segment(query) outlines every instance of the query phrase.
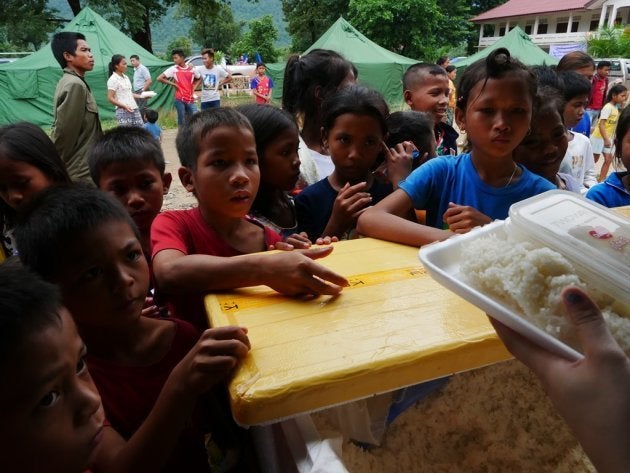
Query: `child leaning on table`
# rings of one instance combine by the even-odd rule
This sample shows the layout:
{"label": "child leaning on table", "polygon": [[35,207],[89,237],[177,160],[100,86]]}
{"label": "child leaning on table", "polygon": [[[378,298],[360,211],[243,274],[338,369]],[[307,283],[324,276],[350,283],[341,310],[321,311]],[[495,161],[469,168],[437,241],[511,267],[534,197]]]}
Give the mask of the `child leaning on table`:
{"label": "child leaning on table", "polygon": [[193,116],[189,122],[179,130],[176,143],[181,164],[179,176],[183,186],[197,198],[198,208],[164,212],[155,219],[151,232],[153,270],[158,291],[169,301],[172,313],[187,320],[200,329],[208,326],[203,301],[204,294],[210,292],[264,284],[279,292],[291,295],[337,295],[348,282],[344,278],[311,260],[329,255],[333,247],[291,251],[269,254],[259,253],[281,241],[280,235],[247,217],[259,186],[260,174],[253,131],[247,118],[230,107],[204,110]]}
{"label": "child leaning on table", "polygon": [[[49,189],[37,197],[26,220],[16,228],[17,243],[24,250],[19,254],[22,262],[45,279],[60,286],[64,305],[68,308],[89,351],[86,360],[92,377],[100,393],[107,418],[113,428],[131,443],[139,436],[151,436],[153,455],[167,465],[162,471],[208,472],[208,456],[204,447],[204,432],[211,431],[214,450],[221,451],[223,459],[233,455],[246,461],[246,455],[238,451],[239,441],[231,437],[238,434],[228,417],[230,411],[217,409],[208,425],[200,425],[204,416],[195,411],[200,397],[220,385],[249,350],[246,330],[239,327],[225,327],[205,331],[200,337],[194,327],[184,321],[141,316],[149,283],[149,271],[133,221],[119,203],[103,192],[82,186]],[[208,396],[215,402],[217,396]]]}

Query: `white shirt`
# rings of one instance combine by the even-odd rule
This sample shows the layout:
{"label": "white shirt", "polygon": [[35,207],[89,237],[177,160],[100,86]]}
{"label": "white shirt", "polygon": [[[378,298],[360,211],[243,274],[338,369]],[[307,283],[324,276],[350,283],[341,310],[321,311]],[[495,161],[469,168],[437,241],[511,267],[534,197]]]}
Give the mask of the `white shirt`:
{"label": "white shirt", "polygon": [[128,76],[124,74],[122,76],[114,72],[107,81],[107,89],[115,91],[115,97],[116,101],[121,103],[130,108],[137,109],[137,105],[132,94],[131,82]]}
{"label": "white shirt", "polygon": [[228,76],[228,72],[223,67],[216,65],[209,69],[203,65],[201,66],[196,66],[197,72],[201,75],[202,81],[202,92],[201,101],[206,102],[220,100],[220,95],[218,89],[219,83]]}

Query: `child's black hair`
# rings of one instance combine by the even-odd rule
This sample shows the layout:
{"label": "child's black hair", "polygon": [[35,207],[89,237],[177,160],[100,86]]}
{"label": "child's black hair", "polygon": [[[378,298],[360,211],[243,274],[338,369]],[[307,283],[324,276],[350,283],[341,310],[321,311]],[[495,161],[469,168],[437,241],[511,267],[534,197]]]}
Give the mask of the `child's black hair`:
{"label": "child's black hair", "polygon": [[437,64],[427,63],[417,63],[410,66],[403,75],[403,91],[408,90],[412,90],[423,82],[425,75],[439,76],[443,76],[447,77],[447,73],[445,69]]}
{"label": "child's black hair", "polygon": [[205,135],[209,133],[214,129],[222,126],[233,127],[244,127],[253,132],[252,126],[244,115],[229,107],[208,109],[195,114],[182,126],[179,129],[176,140],[176,145],[181,165],[195,171],[197,164],[197,159],[199,155],[201,142]]}
{"label": "child's black hair", "polygon": [[564,110],[566,103],[561,91],[555,87],[547,85],[540,85],[537,92],[536,101],[537,105],[533,111],[532,116],[532,123],[534,123],[536,117],[546,113],[549,111],[555,111],[559,114],[562,121],[564,124]]}
{"label": "child's black hair", "polygon": [[316,98],[316,91],[319,90],[319,98],[325,99],[336,91],[351,71],[357,76],[357,70],[353,64],[335,51],[319,49],[314,49],[304,56],[294,55],[289,57],[285,69],[283,84],[282,103],[282,108],[297,118],[301,116],[317,116],[319,108]]}
{"label": "child's black hair", "polygon": [[88,152],[87,159],[91,178],[98,187],[103,170],[114,163],[127,162],[142,162],[154,165],[162,176],[165,171],[165,160],[160,144],[149,132],[142,128],[121,126],[106,131],[92,146]]}
{"label": "child's black hair", "polygon": [[560,79],[556,71],[553,67],[546,65],[536,65],[531,67],[532,72],[533,72],[537,79],[539,88],[542,86],[550,87],[560,91],[562,90],[562,84]]}
{"label": "child's black hair", "polygon": [[[412,141],[422,157],[425,153],[432,149],[434,138],[434,121],[433,117],[430,113],[407,110],[392,113],[387,119],[388,135],[386,142],[388,147],[393,148],[399,143],[406,141]],[[412,163],[412,168],[416,168],[420,163],[420,159],[415,159]]]}
{"label": "child's black hair", "polygon": [[[27,122],[20,122],[0,127],[0,155],[15,161],[20,161],[28,164],[38,169],[52,181],[56,184],[67,184],[71,182],[65,166],[60,157],[52,141],[40,127]],[[0,198],[0,226],[13,226],[16,215],[15,210]]]}
{"label": "child's black hair", "polygon": [[52,39],[51,44],[51,49],[55,58],[62,68],[67,67],[67,62],[63,53],[67,52],[73,56],[75,56],[77,47],[78,40],[86,40],[85,36],[81,33],[64,31],[55,34]]}
{"label": "child's black hair", "polygon": [[575,71],[588,67],[595,69],[595,63],[591,56],[581,51],[575,51],[568,53],[561,58],[557,66],[557,72]]}
{"label": "child's black hair", "polygon": [[627,87],[622,84],[616,84],[609,88],[606,98],[607,103],[612,101],[614,96],[622,93],[626,91],[627,91]]}
{"label": "child's black hair", "polygon": [[119,54],[114,54],[108,64],[108,75],[111,76],[115,71],[115,67],[121,63],[125,58],[123,55]]}
{"label": "child's black hair", "polygon": [[590,96],[591,90],[591,82],[584,76],[574,71],[565,71],[558,74],[561,82],[563,95],[566,101],[569,101],[576,97],[582,96]]}
{"label": "child's black hair", "polygon": [[461,78],[457,90],[457,106],[460,110],[465,111],[467,107],[471,91],[478,82],[483,81],[482,92],[489,79],[499,79],[511,74],[518,74],[522,76],[528,87],[528,91],[532,101],[534,104],[537,90],[537,78],[530,69],[518,60],[512,57],[506,48],[497,48],[486,57],[475,62],[466,69]]}
{"label": "child's black hair", "polygon": [[[74,184],[66,187],[56,187],[45,190],[35,198],[15,229],[16,245],[20,248],[19,257],[24,264],[48,281],[54,282],[61,268],[70,263],[64,258],[63,248],[84,236],[86,232],[93,230],[107,222],[116,221],[127,223],[139,239],[139,233],[132,219],[120,203],[106,193],[83,184]],[[95,253],[100,248],[94,248]]]}
{"label": "child's black hair", "polygon": [[[615,155],[618,161],[621,163],[622,151],[622,146],[623,140],[625,136],[630,130],[630,107],[625,107],[621,112],[619,117],[617,123],[614,140],[615,148]],[[628,151],[626,149],[626,154]]]}
{"label": "child's black hair", "polygon": [[322,128],[324,133],[328,133],[333,126],[337,118],[344,114],[368,115],[376,119],[380,125],[384,137],[387,133],[387,124],[386,120],[389,115],[389,108],[384,98],[378,91],[359,85],[353,85],[341,89],[324,101],[322,105]]}
{"label": "child's black hair", "polygon": [[287,112],[271,105],[265,104],[249,104],[237,107],[236,110],[244,115],[249,121],[253,129],[256,142],[256,146],[259,162],[264,161],[264,152],[268,145],[281,133],[288,128],[298,130],[297,125],[291,115]]}
{"label": "child's black hair", "polygon": [[146,120],[150,123],[156,123],[159,117],[159,116],[158,112],[154,109],[149,108],[144,110]]}
{"label": "child's black hair", "polygon": [[0,369],[4,369],[9,364],[20,364],[14,356],[17,349],[24,345],[25,340],[37,334],[49,326],[60,324],[61,295],[57,286],[49,282],[45,282],[38,276],[26,268],[14,257],[0,265]]}
{"label": "child's black hair", "polygon": [[456,70],[457,69],[456,66],[452,65],[450,65],[445,68],[445,69],[447,73],[450,73]]}
{"label": "child's black hair", "polygon": [[185,57],[185,53],[183,49],[181,48],[173,48],[171,52],[171,56],[178,55],[183,58]]}

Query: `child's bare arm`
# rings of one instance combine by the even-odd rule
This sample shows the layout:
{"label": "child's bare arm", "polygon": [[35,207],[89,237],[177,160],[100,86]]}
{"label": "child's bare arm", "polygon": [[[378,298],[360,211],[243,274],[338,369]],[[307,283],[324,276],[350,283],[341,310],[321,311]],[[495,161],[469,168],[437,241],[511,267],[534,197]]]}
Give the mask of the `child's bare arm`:
{"label": "child's bare arm", "polygon": [[417,246],[449,238],[453,233],[417,223],[404,218],[413,207],[412,201],[404,190],[398,189],[374,206],[366,210],[358,219],[357,229],[360,234],[367,236],[409,245]]}
{"label": "child's bare arm", "polygon": [[611,143],[610,139],[607,135],[606,128],[607,119],[600,119],[598,123],[598,127],[605,145],[606,147],[610,147]]}
{"label": "child's bare arm", "polygon": [[475,227],[484,225],[492,222],[492,219],[471,206],[463,206],[450,202],[449,203],[449,207],[443,216],[444,221],[448,224],[450,231],[460,234],[466,233]]}
{"label": "child's bare arm", "polygon": [[367,182],[362,182],[351,186],[347,183],[342,187],[335,199],[331,215],[324,230],[320,236],[340,236],[353,226],[360,214],[370,205],[372,198],[368,192],[364,192],[367,186]]}
{"label": "child's bare arm", "polygon": [[345,278],[317,263],[312,260],[327,256],[334,248],[324,247],[267,254],[258,253],[229,257],[220,257],[208,255],[187,255],[177,250],[163,250],[156,254],[153,260],[153,268],[158,287],[166,292],[182,294],[196,292],[223,290],[260,285],[266,285],[279,292],[290,295],[303,294],[317,295],[321,294],[336,295],[348,284]]}
{"label": "child's bare arm", "polygon": [[92,468],[95,473],[155,472],[159,471],[168,458],[179,437],[180,433],[192,415],[198,396],[208,391],[211,387],[224,380],[241,359],[246,356],[250,348],[246,329],[241,327],[228,326],[206,330],[196,344],[172,371],[163,388],[150,414],[137,431],[126,443],[113,429],[107,427]]}

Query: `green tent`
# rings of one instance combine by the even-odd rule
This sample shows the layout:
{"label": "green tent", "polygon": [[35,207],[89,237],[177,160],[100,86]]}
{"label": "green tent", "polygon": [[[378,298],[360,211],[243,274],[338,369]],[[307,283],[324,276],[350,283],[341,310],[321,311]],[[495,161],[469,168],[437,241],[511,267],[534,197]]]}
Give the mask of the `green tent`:
{"label": "green tent", "polygon": [[[0,125],[24,120],[43,126],[51,126],[53,119],[53,101],[56,85],[63,72],[53,54],[49,43],[37,52],[11,63],[0,65]],[[97,101],[101,120],[114,118],[114,106],[107,101],[106,83],[108,78],[108,64],[113,54],[124,54],[128,59],[131,54],[137,54],[144,65],[148,67],[154,82],[152,89],[159,94],[147,103],[152,108],[171,108],[173,99],[172,88],[156,82],[156,77],[171,64],[156,57],[119,31],[87,6],[65,27],[63,31],[76,31],[85,35],[94,55],[95,63],[93,71],[87,73],[85,77]],[[127,72],[132,80],[133,70],[130,64]]]}
{"label": "green tent", "polygon": [[[333,50],[341,54],[355,65],[359,74],[359,82],[380,91],[390,105],[396,105],[402,103],[402,75],[409,66],[420,61],[405,57],[385,49],[372,41],[361,33],[341,16],[303,55],[314,49],[328,49]],[[285,63],[276,63],[267,65],[268,71],[274,82],[273,99],[280,99],[282,94],[282,85]]]}
{"label": "green tent", "polygon": [[463,60],[454,63],[459,72],[479,59],[484,58],[491,52],[496,49],[502,47],[507,48],[513,56],[517,58],[526,65],[556,65],[558,60],[533,43],[529,36],[519,27],[515,26],[510,32],[497,41],[492,45]]}

